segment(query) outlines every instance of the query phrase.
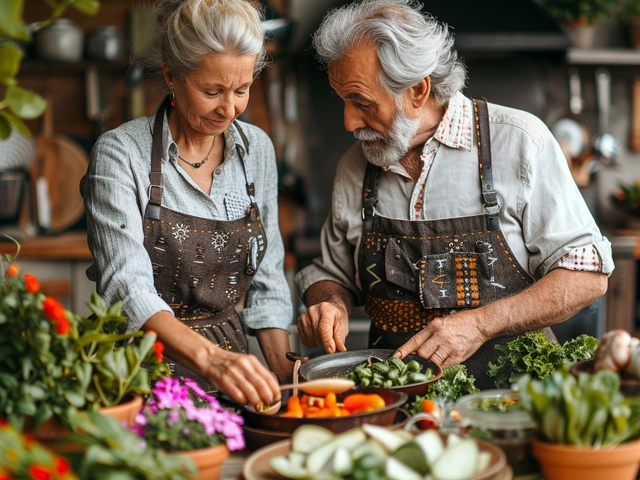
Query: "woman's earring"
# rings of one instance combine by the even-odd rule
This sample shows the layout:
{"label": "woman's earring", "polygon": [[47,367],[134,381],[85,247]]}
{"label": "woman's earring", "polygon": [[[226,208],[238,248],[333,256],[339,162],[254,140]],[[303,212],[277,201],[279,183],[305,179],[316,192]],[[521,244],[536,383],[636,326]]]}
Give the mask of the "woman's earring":
{"label": "woman's earring", "polygon": [[171,106],[174,107],[175,107],[175,93],[176,92],[172,91],[171,100]]}

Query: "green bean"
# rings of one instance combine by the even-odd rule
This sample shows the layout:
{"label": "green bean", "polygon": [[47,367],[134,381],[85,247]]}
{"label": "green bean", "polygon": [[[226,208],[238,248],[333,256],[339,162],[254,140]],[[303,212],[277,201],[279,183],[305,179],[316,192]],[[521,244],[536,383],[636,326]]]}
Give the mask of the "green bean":
{"label": "green bean", "polygon": [[422,367],[421,366],[416,360],[412,360],[407,363],[407,368],[409,372],[419,373]]}
{"label": "green bean", "polygon": [[421,373],[415,373],[415,372],[409,374],[409,379],[410,383],[418,383],[425,382],[427,381],[427,377],[425,374]]}
{"label": "green bean", "polygon": [[391,388],[393,385],[393,381],[389,379],[385,381],[384,381],[382,386],[385,388]]}

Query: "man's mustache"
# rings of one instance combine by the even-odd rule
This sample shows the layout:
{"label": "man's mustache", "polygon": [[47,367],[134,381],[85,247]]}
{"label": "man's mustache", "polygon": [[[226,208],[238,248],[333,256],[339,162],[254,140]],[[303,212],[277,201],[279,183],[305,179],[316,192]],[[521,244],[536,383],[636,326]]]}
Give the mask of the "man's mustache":
{"label": "man's mustache", "polygon": [[370,142],[380,140],[384,141],[385,137],[380,133],[372,129],[366,128],[356,129],[353,134],[357,140],[366,141]]}

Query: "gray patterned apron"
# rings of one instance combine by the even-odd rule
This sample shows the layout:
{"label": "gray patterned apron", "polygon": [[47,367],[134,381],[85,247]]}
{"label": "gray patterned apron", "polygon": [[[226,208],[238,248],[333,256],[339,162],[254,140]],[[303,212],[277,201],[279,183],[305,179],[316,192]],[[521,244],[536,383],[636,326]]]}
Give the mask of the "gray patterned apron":
{"label": "gray patterned apron", "polygon": [[[534,282],[530,275],[521,267],[508,245],[500,228],[498,215],[500,210],[492,178],[488,113],[486,100],[474,100],[474,105],[484,214],[462,217],[423,221],[390,219],[376,214],[377,191],[380,168],[368,163],[363,188],[363,235],[359,256],[359,275],[365,299],[365,308],[371,320],[369,347],[396,349],[425,327],[433,318],[445,316],[461,309],[478,307],[521,291]],[[495,388],[493,381],[486,374],[489,361],[495,362],[500,353],[494,348],[497,343],[504,343],[516,337],[504,336],[487,342],[465,362],[470,374],[475,376],[477,386],[482,389]],[[544,329],[548,338],[556,339],[550,329]]]}
{"label": "gray patterned apron", "polygon": [[[247,178],[244,155],[249,153],[248,140],[237,123],[235,124],[244,142],[244,150],[236,144],[237,152],[242,162],[250,205],[245,216],[234,220],[226,221],[198,217],[178,212],[162,206],[162,144],[163,122],[168,103],[168,97],[159,107],[154,124],[149,194],[149,202],[145,213],[144,230],[144,245],[152,263],[155,287],[159,296],[167,302],[179,320],[221,348],[240,353],[247,353],[247,343],[239,317],[234,307],[249,288],[266,250],[267,242],[255,196],[254,184],[249,182]],[[169,362],[174,376],[192,378],[209,391],[213,387],[192,371],[178,364]]]}

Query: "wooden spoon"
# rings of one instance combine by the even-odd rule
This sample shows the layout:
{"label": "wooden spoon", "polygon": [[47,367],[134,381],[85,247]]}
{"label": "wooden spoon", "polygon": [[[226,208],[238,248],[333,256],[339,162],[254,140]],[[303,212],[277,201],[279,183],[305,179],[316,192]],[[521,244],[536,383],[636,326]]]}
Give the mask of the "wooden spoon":
{"label": "wooden spoon", "polygon": [[[342,393],[351,389],[355,386],[355,381],[341,378],[321,378],[306,382],[282,385],[279,390],[298,389],[310,395],[317,396],[324,396],[330,393]],[[280,409],[282,402],[278,401],[264,410],[256,409],[249,405],[245,408],[258,413],[268,415],[275,415]]]}
{"label": "wooden spoon", "polygon": [[355,386],[355,381],[341,378],[319,378],[304,383],[281,385],[280,391],[295,388],[297,388],[310,395],[317,396],[324,396],[330,393],[342,393],[351,389]]}

